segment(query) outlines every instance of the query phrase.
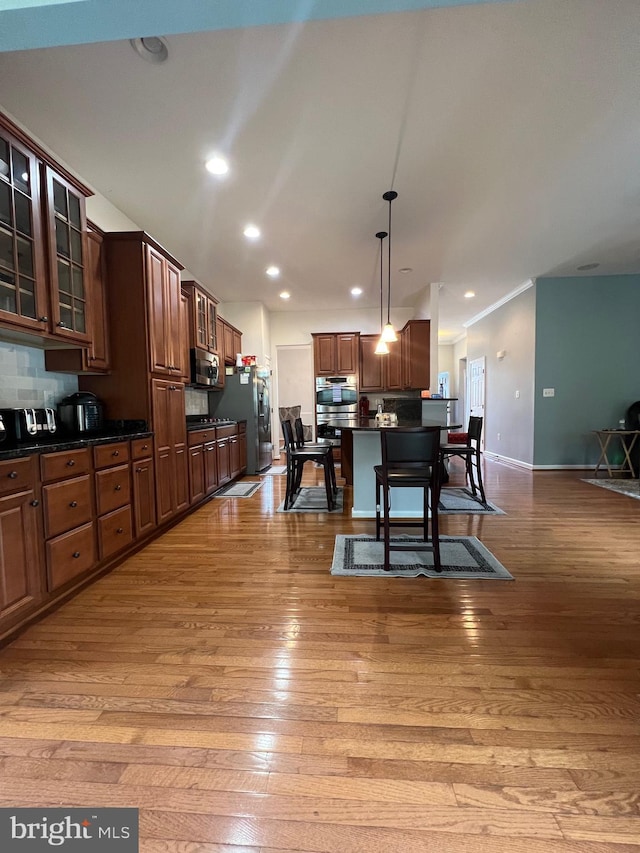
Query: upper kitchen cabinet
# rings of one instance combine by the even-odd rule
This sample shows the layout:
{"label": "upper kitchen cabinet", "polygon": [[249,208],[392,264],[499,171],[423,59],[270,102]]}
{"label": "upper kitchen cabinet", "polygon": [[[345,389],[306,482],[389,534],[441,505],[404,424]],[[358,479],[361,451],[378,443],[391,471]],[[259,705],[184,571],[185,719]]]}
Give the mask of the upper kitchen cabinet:
{"label": "upper kitchen cabinet", "polygon": [[87,232],[84,196],[69,182],[55,172],[48,165],[44,165],[43,170],[46,192],[45,199],[50,285],[51,330],[58,336],[80,343],[89,343],[88,267]]}
{"label": "upper kitchen cabinet", "polygon": [[217,300],[194,281],[182,281],[182,288],[188,299],[188,321],[190,346],[208,351],[217,354],[219,344],[217,340],[216,322],[217,316]]}
{"label": "upper kitchen cabinet", "polygon": [[316,333],[312,334],[314,349],[314,367],[316,376],[330,376],[359,374],[359,333]]}
{"label": "upper kitchen cabinet", "polygon": [[7,118],[0,116],[0,324],[7,328],[16,328],[57,340],[66,340],[80,345],[89,343],[87,277],[87,237],[85,199],[91,193]]}
{"label": "upper kitchen cabinet", "polygon": [[45,365],[47,370],[79,374],[104,372],[110,370],[108,310],[106,270],[103,233],[95,226],[88,222],[87,249],[87,276],[86,280],[89,310],[88,319],[90,342],[87,347],[59,348],[45,350]]}
{"label": "upper kitchen cabinet", "polygon": [[388,343],[389,353],[385,355],[375,355],[375,349],[380,335],[363,335],[360,339],[360,392],[376,392],[396,390],[422,390],[430,387],[430,320],[412,320],[407,322],[399,334],[397,342]]}
{"label": "upper kitchen cabinet", "polygon": [[160,376],[170,376],[176,378],[187,378],[187,354],[182,315],[180,272],[183,267],[153,245],[149,242],[145,246],[145,257],[146,277],[148,281],[147,295],[150,341],[151,372]]}
{"label": "upper kitchen cabinet", "polygon": [[414,389],[430,389],[430,320],[412,320],[407,322],[401,333],[403,388],[407,390]]}
{"label": "upper kitchen cabinet", "polygon": [[32,331],[46,332],[49,327],[42,234],[41,230],[42,220],[40,207],[38,161],[35,155],[4,127],[0,117],[0,320],[4,323]]}
{"label": "upper kitchen cabinet", "polygon": [[236,364],[237,353],[242,353],[242,333],[218,315],[217,320],[217,337],[218,351],[221,362],[229,364]]}

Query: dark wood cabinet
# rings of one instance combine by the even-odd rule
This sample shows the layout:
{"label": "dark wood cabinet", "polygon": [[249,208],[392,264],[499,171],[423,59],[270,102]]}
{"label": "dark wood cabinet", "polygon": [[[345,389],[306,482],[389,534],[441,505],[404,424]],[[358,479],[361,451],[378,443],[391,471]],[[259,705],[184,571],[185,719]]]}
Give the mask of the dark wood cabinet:
{"label": "dark wood cabinet", "polygon": [[189,346],[206,350],[213,353],[218,353],[217,328],[217,300],[195,281],[183,281],[181,286],[188,299],[188,312]]}
{"label": "dark wood cabinet", "polygon": [[430,320],[412,320],[407,322],[399,334],[397,342],[388,343],[389,353],[385,355],[375,355],[375,349],[380,335],[361,335],[360,340],[360,391],[364,393],[394,390],[421,390],[430,388]]}
{"label": "dark wood cabinet", "polygon": [[44,569],[42,551],[42,531],[39,501],[37,497],[37,479],[33,458],[0,462],[0,626],[4,629],[16,624],[28,614],[43,598]]}
{"label": "dark wood cabinet", "polygon": [[204,466],[204,480],[205,494],[209,495],[217,488],[219,483],[218,474],[217,451],[217,441],[210,441],[203,446]]}
{"label": "dark wood cabinet", "polygon": [[360,383],[359,388],[360,392],[380,392],[386,389],[386,360],[388,356],[375,354],[375,349],[379,339],[379,335],[361,335],[359,340],[360,352]]}
{"label": "dark wood cabinet", "polygon": [[204,457],[204,446],[200,444],[195,446],[190,446],[188,452],[189,481],[190,503],[195,504],[203,500],[205,496],[205,480]]}
{"label": "dark wood cabinet", "polygon": [[132,495],[133,501],[134,535],[136,539],[151,532],[156,526],[156,507],[154,465],[152,456],[153,450],[153,443],[151,439],[136,439],[131,442],[132,470]]}
{"label": "dark wood cabinet", "polygon": [[87,288],[87,232],[85,200],[92,193],[5,116],[0,115],[0,324],[46,337],[86,345],[90,343],[89,315],[91,295]]}
{"label": "dark wood cabinet", "polygon": [[231,468],[230,451],[229,438],[225,437],[217,440],[217,463],[218,485],[223,485],[227,483],[231,480]]}
{"label": "dark wood cabinet", "polygon": [[359,371],[360,356],[359,349],[360,333],[312,333],[314,352],[314,370],[316,376],[357,375]]}
{"label": "dark wood cabinet", "polygon": [[170,376],[183,380],[186,376],[187,355],[186,351],[184,306],[181,298],[180,269],[152,245],[146,244],[146,258],[149,286],[147,290],[150,339],[150,364],[151,372],[160,376]]}
{"label": "dark wood cabinet", "polygon": [[93,477],[94,468],[90,448],[80,448],[76,450],[47,453],[40,456],[46,561],[47,567],[47,589],[53,592],[93,569],[98,561],[96,542],[95,505]]}
{"label": "dark wood cabinet", "polygon": [[408,390],[425,389],[430,388],[430,320],[411,320],[404,327],[401,334],[402,353],[403,387]]}
{"label": "dark wood cabinet", "polygon": [[246,422],[240,422],[238,425],[238,439],[239,451],[240,473],[241,474],[245,473],[247,469],[247,445],[246,426]]}
{"label": "dark wood cabinet", "polygon": [[185,396],[185,388],[183,384],[165,380],[153,379],[152,384],[152,400],[153,422],[155,430],[157,505],[157,519],[160,524],[187,507],[189,503],[186,447]]}

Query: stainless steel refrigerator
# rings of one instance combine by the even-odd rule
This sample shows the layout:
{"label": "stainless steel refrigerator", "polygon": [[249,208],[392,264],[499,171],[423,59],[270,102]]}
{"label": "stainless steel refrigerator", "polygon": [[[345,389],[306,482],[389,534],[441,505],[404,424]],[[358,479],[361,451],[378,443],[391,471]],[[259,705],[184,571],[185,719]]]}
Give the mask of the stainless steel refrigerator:
{"label": "stainless steel refrigerator", "polygon": [[270,370],[259,366],[235,368],[233,375],[225,375],[225,386],[223,391],[209,393],[209,414],[214,417],[225,418],[237,421],[246,420],[247,454],[247,475],[256,474],[271,466],[273,449],[271,431],[270,385]]}

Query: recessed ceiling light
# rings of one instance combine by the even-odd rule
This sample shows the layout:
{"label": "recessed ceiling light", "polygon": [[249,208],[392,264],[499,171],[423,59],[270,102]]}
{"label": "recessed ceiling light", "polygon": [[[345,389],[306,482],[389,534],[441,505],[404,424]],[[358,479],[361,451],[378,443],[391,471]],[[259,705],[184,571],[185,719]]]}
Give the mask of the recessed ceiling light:
{"label": "recessed ceiling light", "polygon": [[598,263],[586,263],[588,264],[584,264],[577,267],[577,270],[582,271],[586,271],[598,268],[601,265]]}
{"label": "recessed ceiling light", "polygon": [[286,300],[288,300],[290,297],[290,293],[286,291],[284,291],[279,294],[281,299]]}
{"label": "recessed ceiling light", "polygon": [[400,268],[399,271],[402,274],[408,274],[413,272],[413,268],[407,267],[403,267],[405,268]]}
{"label": "recessed ceiling light", "polygon": [[467,298],[472,298],[476,295],[474,291],[469,290],[464,293],[464,297]]}
{"label": "recessed ceiling light", "polygon": [[152,37],[147,37],[130,39],[130,43],[137,54],[146,60],[153,63],[160,63],[165,61],[168,57],[168,49],[166,41],[161,37]]}
{"label": "recessed ceiling light", "polygon": [[227,174],[229,170],[229,165],[226,159],[218,155],[217,155],[206,161],[205,166],[208,171],[213,174],[219,176]]}
{"label": "recessed ceiling light", "polygon": [[277,278],[280,274],[280,269],[276,266],[269,266],[266,270],[266,275],[267,275],[272,278]]}
{"label": "recessed ceiling light", "polygon": [[245,237],[250,240],[257,240],[261,236],[261,232],[259,228],[254,225],[250,224],[245,227],[243,232]]}
{"label": "recessed ceiling light", "polygon": [[350,292],[354,296],[358,296],[362,294],[362,288],[358,287],[353,287]]}

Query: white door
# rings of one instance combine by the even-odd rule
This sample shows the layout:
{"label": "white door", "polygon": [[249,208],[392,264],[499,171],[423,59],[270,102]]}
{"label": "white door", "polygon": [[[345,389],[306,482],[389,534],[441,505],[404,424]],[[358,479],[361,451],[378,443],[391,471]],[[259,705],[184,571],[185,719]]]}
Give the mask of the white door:
{"label": "white door", "polygon": [[[469,392],[468,394],[469,416],[485,417],[485,357],[470,360],[468,367]],[[481,438],[481,449],[484,449],[484,428]]]}
{"label": "white door", "polygon": [[[301,406],[301,418],[304,425],[315,425],[315,390],[314,383],[312,349],[310,344],[304,345],[282,345],[276,347],[276,393],[277,399],[273,402],[274,418],[274,428],[273,435],[279,437],[282,445],[282,431],[280,426],[278,410],[280,406]],[[278,442],[274,439],[274,449],[278,449]]]}

